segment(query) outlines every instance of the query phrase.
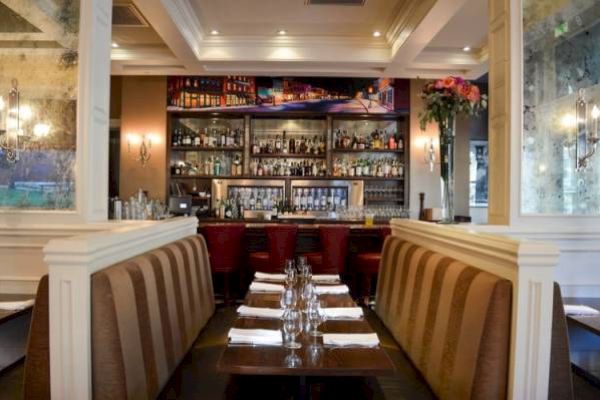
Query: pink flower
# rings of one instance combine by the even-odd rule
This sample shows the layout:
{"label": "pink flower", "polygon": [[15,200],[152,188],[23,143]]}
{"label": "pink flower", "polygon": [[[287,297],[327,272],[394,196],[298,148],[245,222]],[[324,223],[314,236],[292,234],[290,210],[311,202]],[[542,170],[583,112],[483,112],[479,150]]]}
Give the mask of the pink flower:
{"label": "pink flower", "polygon": [[457,86],[459,86],[466,82],[462,77],[455,77],[455,79]]}
{"label": "pink flower", "polygon": [[463,82],[462,84],[458,85],[458,92],[460,96],[466,99],[467,99],[470,93],[472,85],[467,82]]}
{"label": "pink flower", "polygon": [[475,85],[471,85],[471,87],[467,97],[469,101],[473,102],[477,102],[479,101],[481,97],[479,88]]}
{"label": "pink flower", "polygon": [[443,89],[444,87],[444,81],[442,80],[437,80],[435,83],[435,89]]}
{"label": "pink flower", "polygon": [[443,87],[447,89],[454,89],[456,86],[456,81],[454,77],[449,76],[443,80]]}

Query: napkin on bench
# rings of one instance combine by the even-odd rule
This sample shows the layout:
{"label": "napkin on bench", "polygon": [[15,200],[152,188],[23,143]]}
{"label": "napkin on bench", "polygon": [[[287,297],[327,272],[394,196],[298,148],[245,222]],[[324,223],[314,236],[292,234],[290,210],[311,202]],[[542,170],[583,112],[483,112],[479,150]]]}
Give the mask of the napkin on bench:
{"label": "napkin on bench", "polygon": [[579,316],[595,316],[600,314],[600,311],[588,306],[582,305],[564,305],[564,310],[566,315]]}
{"label": "napkin on bench", "polygon": [[348,286],[344,285],[332,285],[326,286],[322,285],[324,286],[315,286],[314,291],[317,294],[345,294],[349,292]]}
{"label": "napkin on bench", "polygon": [[282,345],[282,335],[280,330],[256,329],[245,329],[231,328],[228,334],[229,342],[233,344],[267,345]]}
{"label": "napkin on bench", "polygon": [[340,276],[337,274],[319,274],[317,275],[312,275],[312,280],[315,282],[324,282],[322,283],[329,282],[336,282],[340,281]]}
{"label": "napkin on bench", "polygon": [[358,307],[332,307],[328,308],[321,308],[321,312],[325,315],[327,319],[361,319],[363,316],[363,312],[362,308]]}
{"label": "napkin on bench", "polygon": [[284,311],[283,309],[279,309],[256,307],[252,307],[241,305],[237,310],[238,314],[243,317],[247,317],[268,318],[280,319],[283,315]]}
{"label": "napkin on bench", "polygon": [[267,280],[283,282],[286,280],[286,274],[266,273],[256,271],[254,275],[255,279]]}
{"label": "napkin on bench", "polygon": [[379,345],[379,341],[378,337],[376,333],[360,334],[331,334],[323,333],[323,344],[331,346],[340,346],[375,347]]}
{"label": "napkin on bench", "polygon": [[28,299],[30,300],[16,301],[0,301],[0,310],[11,311],[17,311],[25,309],[30,307],[34,305],[34,299]]}
{"label": "napkin on bench", "polygon": [[251,290],[249,291],[258,292],[275,292],[279,293],[284,291],[284,287],[283,285],[267,283],[259,282],[252,282],[249,288]]}

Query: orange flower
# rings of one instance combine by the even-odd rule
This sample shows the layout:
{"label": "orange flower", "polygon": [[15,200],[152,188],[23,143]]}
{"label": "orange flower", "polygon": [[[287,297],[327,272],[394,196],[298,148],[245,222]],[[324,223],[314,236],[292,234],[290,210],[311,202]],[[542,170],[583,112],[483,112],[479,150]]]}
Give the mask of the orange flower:
{"label": "orange flower", "polygon": [[458,92],[460,96],[466,99],[467,99],[471,90],[471,86],[469,83],[465,82],[466,83],[463,83],[458,86]]}
{"label": "orange flower", "polygon": [[477,102],[479,101],[481,97],[479,88],[475,85],[472,85],[470,89],[469,93],[467,97],[469,101],[473,102]]}
{"label": "orange flower", "polygon": [[443,80],[443,84],[444,88],[449,89],[454,89],[456,85],[456,81],[454,77],[449,76]]}

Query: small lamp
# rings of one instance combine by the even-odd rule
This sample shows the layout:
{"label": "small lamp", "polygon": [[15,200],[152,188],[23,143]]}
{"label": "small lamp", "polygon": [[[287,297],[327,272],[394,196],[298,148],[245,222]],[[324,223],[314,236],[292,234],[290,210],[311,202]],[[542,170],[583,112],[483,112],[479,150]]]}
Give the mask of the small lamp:
{"label": "small lamp", "polygon": [[141,136],[135,133],[131,133],[127,135],[128,152],[132,154],[132,145],[140,145],[137,154],[132,158],[136,161],[141,163],[142,167],[145,167],[151,157],[151,151],[152,143],[158,141],[156,135],[148,134]]}

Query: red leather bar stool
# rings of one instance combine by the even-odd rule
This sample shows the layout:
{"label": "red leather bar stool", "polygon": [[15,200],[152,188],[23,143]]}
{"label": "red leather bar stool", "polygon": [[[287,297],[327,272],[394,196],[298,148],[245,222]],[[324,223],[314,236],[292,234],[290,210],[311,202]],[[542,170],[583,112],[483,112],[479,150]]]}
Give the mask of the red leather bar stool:
{"label": "red leather bar stool", "polygon": [[285,260],[294,258],[298,228],[298,225],[288,224],[274,224],[265,226],[265,231],[267,239],[267,251],[250,253],[249,258],[250,269],[254,272],[258,271],[263,272],[283,272]]}
{"label": "red leather bar stool", "polygon": [[348,242],[350,230],[348,226],[330,225],[332,226],[319,226],[319,235],[321,250],[320,252],[310,253],[305,254],[308,264],[311,265],[313,274],[342,274],[345,270],[348,247]]}
{"label": "red leather bar stool", "polygon": [[[245,224],[214,224],[212,225],[206,225],[201,228],[201,232],[207,242],[210,264],[213,275],[219,274],[223,274],[223,292],[225,305],[231,301],[230,290],[232,275],[237,274],[239,276],[244,258],[244,246]],[[240,285],[238,280],[237,290]]]}
{"label": "red leather bar stool", "polygon": [[[391,234],[391,229],[388,227],[384,227],[379,230],[379,236],[381,241],[380,252],[367,252],[357,253],[354,258],[352,263],[356,279],[358,279],[358,284],[355,286],[359,292],[364,304],[368,306],[373,276],[378,274],[381,257],[381,250],[386,237]],[[363,285],[359,285],[361,281]]]}

